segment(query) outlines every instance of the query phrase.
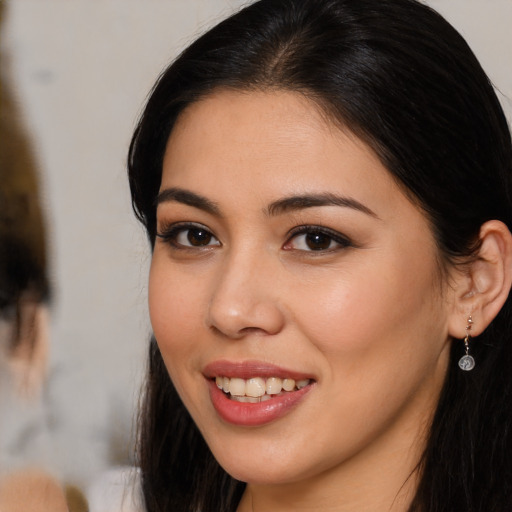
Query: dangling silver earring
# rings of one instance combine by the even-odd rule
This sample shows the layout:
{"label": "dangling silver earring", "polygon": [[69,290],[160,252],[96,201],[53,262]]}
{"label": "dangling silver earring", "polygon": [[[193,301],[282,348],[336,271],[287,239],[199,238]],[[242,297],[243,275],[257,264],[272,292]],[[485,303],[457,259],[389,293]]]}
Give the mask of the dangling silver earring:
{"label": "dangling silver earring", "polygon": [[461,357],[458,363],[459,367],[464,371],[468,371],[472,370],[475,366],[475,361],[473,357],[469,353],[469,342],[471,338],[470,335],[471,327],[472,329],[473,320],[470,314],[467,321],[466,331],[466,335],[464,339],[465,351],[465,355]]}

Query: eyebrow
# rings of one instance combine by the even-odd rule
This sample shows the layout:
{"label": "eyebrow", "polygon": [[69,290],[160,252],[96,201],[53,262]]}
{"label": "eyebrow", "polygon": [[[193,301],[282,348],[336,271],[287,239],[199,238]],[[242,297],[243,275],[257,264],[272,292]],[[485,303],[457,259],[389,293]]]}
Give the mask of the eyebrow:
{"label": "eyebrow", "polygon": [[[265,209],[265,213],[270,216],[275,216],[290,212],[313,207],[328,206],[337,206],[351,208],[362,212],[378,219],[378,216],[369,208],[360,202],[352,198],[330,193],[320,193],[318,194],[308,194],[296,196],[292,196],[274,201]],[[155,201],[156,205],[167,202],[177,202],[200,209],[206,212],[214,215],[221,216],[221,212],[218,204],[196,193],[180,188],[173,187],[160,191]]]}
{"label": "eyebrow", "polygon": [[160,191],[156,199],[155,204],[158,205],[165,202],[179,202],[202,210],[211,214],[220,216],[220,208],[216,203],[198,194],[179,188],[175,188],[174,187]]}
{"label": "eyebrow", "polygon": [[351,208],[362,212],[378,219],[376,213],[360,202],[352,198],[330,193],[320,193],[318,194],[309,194],[284,198],[271,203],[266,210],[266,213],[271,216],[275,216],[289,212],[313,207],[326,206],[337,206]]}

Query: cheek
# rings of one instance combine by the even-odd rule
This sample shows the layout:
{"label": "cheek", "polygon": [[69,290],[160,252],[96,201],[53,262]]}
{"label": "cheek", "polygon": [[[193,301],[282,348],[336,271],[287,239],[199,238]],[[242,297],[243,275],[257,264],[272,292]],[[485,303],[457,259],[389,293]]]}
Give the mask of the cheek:
{"label": "cheek", "polygon": [[[343,431],[339,445],[353,448],[373,435],[399,415],[399,411],[407,405],[435,399],[445,371],[446,363],[443,349],[446,336],[444,332],[443,310],[439,305],[439,292],[432,282],[430,269],[397,261],[397,265],[388,266],[385,275],[376,268],[366,268],[364,272],[340,274],[338,279],[332,280],[320,288],[313,286],[294,291],[296,320],[302,332],[315,347],[316,352],[325,363],[321,384],[326,391],[327,406],[332,410],[328,420]],[[349,416],[346,411],[358,411]],[[322,410],[318,410],[318,418],[322,416]]]}
{"label": "cheek", "polygon": [[432,329],[443,325],[442,318],[443,314],[439,307],[439,291],[432,279],[436,268],[431,264],[419,265],[405,254],[401,259],[394,256],[391,260],[364,265],[352,270],[331,275],[329,280],[314,279],[309,284],[302,281],[302,287],[291,294],[295,301],[295,318],[320,351],[334,357],[355,357],[372,352],[395,350],[398,354],[417,349],[415,340],[423,337],[430,331],[436,336]]}
{"label": "cheek", "polygon": [[204,300],[203,280],[194,281],[191,277],[175,271],[166,259],[154,257],[151,265],[148,294],[150,316],[154,334],[167,370],[179,395],[193,417],[198,417],[200,411],[205,408],[204,397],[197,396],[197,390],[204,385],[201,374],[197,372],[198,360],[202,352],[199,348],[204,321],[201,311]]}
{"label": "cheek", "polygon": [[150,270],[148,294],[150,318],[154,333],[166,364],[177,356],[193,350],[194,342],[197,338],[197,332],[203,324],[204,320],[200,312],[202,301],[200,286],[189,277],[173,271],[172,267],[158,255],[154,255]]}

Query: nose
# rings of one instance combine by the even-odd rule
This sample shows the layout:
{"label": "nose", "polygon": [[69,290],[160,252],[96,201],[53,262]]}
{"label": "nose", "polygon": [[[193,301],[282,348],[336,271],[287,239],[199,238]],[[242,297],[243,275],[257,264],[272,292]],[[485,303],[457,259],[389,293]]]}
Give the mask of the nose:
{"label": "nose", "polygon": [[257,333],[269,335],[277,334],[284,326],[285,317],[280,296],[281,289],[279,285],[279,270],[277,262],[270,262],[261,258],[240,254],[226,260],[215,283],[208,309],[207,321],[210,328],[232,339],[239,339],[251,333]]}

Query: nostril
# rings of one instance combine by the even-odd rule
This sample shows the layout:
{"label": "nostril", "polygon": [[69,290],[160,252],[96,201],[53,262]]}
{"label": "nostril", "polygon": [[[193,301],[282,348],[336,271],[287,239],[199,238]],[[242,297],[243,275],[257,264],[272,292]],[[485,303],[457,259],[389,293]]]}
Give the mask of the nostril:
{"label": "nostril", "polygon": [[266,297],[258,300],[251,297],[245,297],[245,300],[236,301],[236,305],[227,303],[226,297],[218,294],[210,305],[207,318],[208,325],[211,330],[217,334],[221,334],[233,339],[239,339],[248,336],[260,336],[279,333],[284,324],[284,317],[276,301]]}
{"label": "nostril", "polygon": [[256,327],[246,327],[242,329],[241,328],[240,333],[241,335],[258,334],[263,334],[261,335],[267,334],[263,329]]}

